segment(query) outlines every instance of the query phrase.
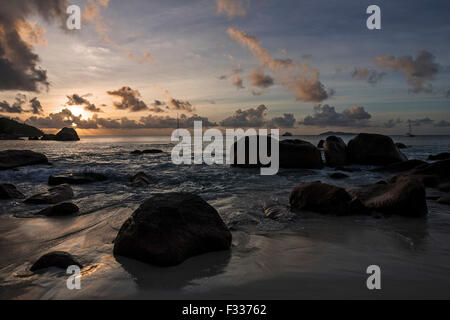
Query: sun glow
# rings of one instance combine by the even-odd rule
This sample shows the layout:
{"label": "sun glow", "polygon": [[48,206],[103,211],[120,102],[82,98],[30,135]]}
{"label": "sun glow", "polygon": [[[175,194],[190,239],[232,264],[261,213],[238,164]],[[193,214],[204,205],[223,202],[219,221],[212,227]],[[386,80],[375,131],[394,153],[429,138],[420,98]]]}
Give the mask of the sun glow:
{"label": "sun glow", "polygon": [[77,116],[82,116],[83,119],[87,119],[88,117],[88,113],[84,108],[83,106],[73,105],[71,106],[67,106],[67,110],[68,108],[72,113],[73,115],[79,117]]}

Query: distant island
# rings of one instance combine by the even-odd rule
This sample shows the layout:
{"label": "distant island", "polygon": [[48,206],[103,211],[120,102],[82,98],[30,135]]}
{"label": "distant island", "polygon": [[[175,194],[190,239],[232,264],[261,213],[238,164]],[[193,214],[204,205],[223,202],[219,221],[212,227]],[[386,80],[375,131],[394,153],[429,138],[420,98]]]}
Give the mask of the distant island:
{"label": "distant island", "polygon": [[339,135],[357,135],[357,133],[345,132],[341,132],[327,131],[329,132],[325,132],[318,135],[320,136],[324,136]]}
{"label": "distant island", "polygon": [[293,136],[293,134],[289,132],[284,133],[282,136],[285,137],[289,137]]}
{"label": "distant island", "polygon": [[75,129],[71,128],[64,128],[60,130],[57,134],[46,134],[38,128],[22,123],[16,121],[8,118],[0,118],[0,140],[17,140],[24,137],[28,137],[30,141],[31,140],[42,140],[46,141],[50,140],[61,141],[79,141],[80,139]]}
{"label": "distant island", "polygon": [[22,123],[16,121],[8,118],[0,118],[0,139],[17,139],[21,137],[39,137],[45,134],[39,129],[29,125]]}

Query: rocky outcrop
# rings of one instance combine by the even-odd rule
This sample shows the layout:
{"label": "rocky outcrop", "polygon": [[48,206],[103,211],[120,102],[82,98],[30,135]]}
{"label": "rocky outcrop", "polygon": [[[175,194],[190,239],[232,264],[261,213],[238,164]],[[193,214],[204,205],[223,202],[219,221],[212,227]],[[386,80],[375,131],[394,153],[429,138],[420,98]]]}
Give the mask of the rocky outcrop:
{"label": "rocky outcrop", "polygon": [[0,199],[4,200],[7,199],[22,199],[26,197],[19,191],[17,189],[14,185],[10,184],[0,184]]}
{"label": "rocky outcrop", "polygon": [[131,178],[131,185],[134,187],[145,187],[149,185],[150,183],[150,177],[149,177],[143,172],[139,172]]}
{"label": "rocky outcrop", "polygon": [[428,212],[426,201],[426,194],[424,185],[417,179],[410,177],[402,177],[393,183],[383,184],[379,184],[362,187],[358,190],[352,190],[352,195],[361,200],[365,207],[372,211],[390,215],[397,215],[411,217],[420,217],[425,216]]}
{"label": "rocky outcrop", "polygon": [[39,271],[47,268],[54,267],[60,268],[65,270],[71,266],[77,266],[81,268],[83,267],[73,256],[66,252],[57,251],[51,252],[46,254],[40,258],[34,263],[30,269],[33,272]]}
{"label": "rocky outcrop", "polygon": [[230,248],[232,236],[216,210],[200,197],[189,193],[167,193],[156,195],[142,204],[122,226],[114,242],[114,254],[131,258],[159,266],[169,266],[178,265],[190,257],[213,251],[227,250]]}
{"label": "rocky outcrop", "polygon": [[434,161],[437,160],[446,160],[450,159],[450,153],[446,152],[445,153],[441,153],[436,155],[430,155],[428,158],[428,160]]}
{"label": "rocky outcrop", "polygon": [[103,174],[99,173],[89,172],[84,172],[80,173],[73,173],[53,175],[49,177],[48,183],[49,185],[72,184],[72,185],[87,184],[106,181],[109,178]]}
{"label": "rocky outcrop", "polygon": [[56,135],[54,134],[44,134],[41,138],[42,141],[56,141]]}
{"label": "rocky outcrop", "polygon": [[399,149],[406,149],[407,147],[405,144],[401,143],[395,143],[396,147]]}
{"label": "rocky outcrop", "polygon": [[392,164],[378,168],[373,169],[370,171],[377,172],[384,172],[397,173],[409,171],[413,169],[422,165],[426,165],[427,163],[428,162],[412,159],[414,160],[409,160]]}
{"label": "rocky outcrop", "polygon": [[325,156],[326,164],[331,167],[343,166],[347,164],[348,160],[347,147],[345,143],[341,138],[334,136],[329,136],[326,140],[323,146]]}
{"label": "rocky outcrop", "polygon": [[[320,151],[313,145],[311,143],[296,139],[295,140],[287,139],[288,140],[279,141],[279,168],[300,168],[315,169],[324,167]],[[258,141],[257,146],[253,149],[250,148],[250,141],[249,137],[241,138],[244,139],[245,151],[245,161],[241,164],[238,163],[238,142],[235,143],[232,148],[233,158],[233,166],[244,168],[259,168],[263,166],[260,161],[259,156],[259,139],[268,139],[268,150],[271,150],[271,143],[278,143],[274,138],[259,136],[254,140]],[[257,164],[251,164],[249,160],[249,153],[251,149],[256,153],[257,159]]]}
{"label": "rocky outcrop", "polygon": [[68,185],[60,185],[49,189],[48,192],[38,194],[31,197],[26,200],[25,199],[25,203],[34,204],[56,204],[62,202],[67,201],[73,198],[74,194],[72,188]]}
{"label": "rocky outcrop", "polygon": [[45,216],[50,217],[60,217],[69,216],[75,214],[79,212],[79,207],[72,203],[62,203],[57,205],[49,207],[38,212],[37,215]]}
{"label": "rocky outcrop", "polygon": [[40,164],[48,164],[48,158],[43,154],[27,150],[7,150],[5,151],[0,151],[0,170],[4,170],[11,169],[23,166],[35,165]]}
{"label": "rocky outcrop", "polygon": [[130,154],[134,155],[149,154],[158,154],[163,153],[163,151],[158,149],[148,149],[144,150],[135,150],[130,153]]}
{"label": "rocky outcrop", "polygon": [[386,165],[407,160],[406,156],[398,150],[393,141],[390,137],[383,135],[362,133],[358,135],[348,143],[348,150],[349,160],[353,163],[369,165]]}
{"label": "rocky outcrop", "polygon": [[310,211],[326,215],[333,215],[342,216],[357,213],[352,210],[352,198],[348,192],[345,189],[331,185],[318,182],[311,182],[307,183],[303,183],[294,188],[291,192],[289,200],[291,209],[293,212]]}
{"label": "rocky outcrop", "polygon": [[395,181],[404,176],[409,176],[421,181],[426,187],[436,187],[441,184],[446,184],[444,183],[450,182],[450,160],[445,160],[427,164],[421,165],[416,167],[410,171],[401,175],[394,177],[392,181],[396,182]]}
{"label": "rocky outcrop", "polygon": [[326,140],[320,140],[317,146],[317,148],[322,149],[323,149],[325,141]]}
{"label": "rocky outcrop", "polygon": [[56,134],[56,140],[59,141],[79,141],[80,139],[75,129],[66,127]]}
{"label": "rocky outcrop", "polygon": [[336,180],[349,178],[349,176],[343,173],[338,172],[334,172],[336,173],[329,174],[329,177],[333,179],[337,179]]}
{"label": "rocky outcrop", "polygon": [[24,124],[11,119],[5,118],[0,118],[0,135],[8,135],[18,137],[25,137],[42,136],[43,132],[35,127]]}

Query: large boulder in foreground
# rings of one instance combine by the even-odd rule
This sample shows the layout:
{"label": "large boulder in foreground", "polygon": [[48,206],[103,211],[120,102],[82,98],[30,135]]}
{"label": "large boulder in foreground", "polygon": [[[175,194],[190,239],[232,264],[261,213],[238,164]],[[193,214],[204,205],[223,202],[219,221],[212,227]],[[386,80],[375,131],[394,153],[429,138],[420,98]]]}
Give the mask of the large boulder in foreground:
{"label": "large boulder in foreground", "polygon": [[368,165],[386,165],[407,160],[406,156],[398,150],[398,149],[391,138],[385,135],[361,133],[357,135],[354,139],[350,140],[348,144],[348,152],[350,160],[353,163]]}
{"label": "large boulder in foreground", "polygon": [[56,134],[56,140],[59,141],[79,141],[80,139],[75,129],[66,127]]}
{"label": "large boulder in foreground", "polygon": [[156,195],[142,204],[122,226],[114,242],[114,254],[131,258],[159,266],[169,266],[178,265],[190,257],[213,251],[228,250],[231,244],[232,236],[216,210],[200,197],[189,193],[168,193]]}
{"label": "large boulder in foreground", "polygon": [[34,272],[42,270],[47,268],[54,267],[60,268],[62,269],[66,269],[70,266],[77,266],[81,268],[83,267],[73,256],[66,252],[58,251],[54,251],[56,252],[51,252],[46,254],[40,258],[34,263],[30,269],[30,271]]}
{"label": "large boulder in foreground", "polygon": [[328,137],[323,145],[326,163],[328,166],[333,167],[343,166],[347,164],[348,160],[347,147],[345,143],[340,137],[333,136]]}
{"label": "large boulder in foreground", "polygon": [[109,178],[103,174],[99,173],[89,172],[83,172],[81,173],[74,173],[62,174],[52,175],[49,177],[48,184],[50,185],[71,184],[75,185],[92,183],[105,181]]}
{"label": "large boulder in foreground", "polygon": [[361,200],[365,207],[372,211],[390,215],[397,215],[411,217],[421,217],[427,215],[428,211],[427,207],[425,187],[420,180],[416,179],[413,177],[402,177],[393,183],[385,184],[379,184],[363,187],[362,189],[355,191],[356,197]]}
{"label": "large boulder in foreground", "polygon": [[335,186],[319,182],[311,182],[307,183],[303,183],[294,188],[291,192],[289,200],[291,209],[293,212],[310,211],[326,215],[336,215],[340,216],[352,214],[353,213],[358,213],[353,211],[352,197],[345,189]]}
{"label": "large boulder in foreground", "polygon": [[406,173],[400,175],[393,178],[394,182],[400,178],[404,176],[414,177],[415,179],[419,180],[427,187],[437,187],[441,184],[444,184],[450,182],[450,159],[448,160],[440,161],[428,164],[419,165],[410,171]]}
{"label": "large boulder in foreground", "polygon": [[[258,142],[256,148],[250,149],[250,139],[247,135],[244,139],[245,151],[245,161],[241,164],[238,163],[238,145],[239,141],[233,144],[232,150],[233,156],[233,166],[244,168],[259,168],[265,166],[261,164],[259,156],[259,139],[267,139],[268,150],[270,155],[270,152],[272,143],[279,143],[279,168],[296,168],[319,169],[323,167],[323,163],[321,154],[318,148],[308,142],[297,139],[289,139],[281,141],[275,141],[275,139],[269,136],[257,136],[256,141]],[[254,150],[257,160],[257,164],[251,164],[249,154],[250,150]]]}
{"label": "large boulder in foreground", "polygon": [[48,164],[48,159],[44,154],[38,153],[28,150],[7,150],[5,151],[0,151],[0,170],[4,170],[11,169],[23,166],[35,165],[40,164]]}
{"label": "large boulder in foreground", "polygon": [[60,186],[53,187],[48,190],[48,192],[38,194],[31,197],[26,200],[25,199],[25,203],[34,204],[56,204],[62,202],[67,201],[73,198],[74,194],[72,188],[68,185],[58,185]]}
{"label": "large boulder in foreground", "polygon": [[4,200],[7,199],[23,199],[25,196],[19,191],[17,189],[14,185],[10,184],[0,184],[0,199]]}

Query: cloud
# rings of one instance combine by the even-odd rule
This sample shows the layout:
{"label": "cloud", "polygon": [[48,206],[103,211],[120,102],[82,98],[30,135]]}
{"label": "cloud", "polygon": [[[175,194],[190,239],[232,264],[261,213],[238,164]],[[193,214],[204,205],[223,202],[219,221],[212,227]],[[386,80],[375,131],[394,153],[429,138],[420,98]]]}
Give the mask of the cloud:
{"label": "cloud", "polygon": [[375,58],[378,66],[386,70],[393,71],[398,71],[403,73],[412,89],[411,89],[413,93],[426,92],[432,92],[432,85],[428,82],[433,80],[435,76],[439,71],[440,65],[434,62],[435,58],[431,53],[425,50],[421,50],[417,55],[415,59],[410,55],[407,55],[397,58],[393,56],[379,56]]}
{"label": "cloud", "polygon": [[188,112],[192,112],[195,111],[195,107],[188,101],[178,100],[179,99],[170,98],[167,104],[168,104],[169,108],[173,110],[179,110]]}
{"label": "cloud", "polygon": [[20,38],[30,46],[47,46],[48,41],[45,37],[46,30],[37,22],[19,21],[18,24],[18,31]]}
{"label": "cloud", "polygon": [[240,128],[259,127],[282,128],[290,128],[294,126],[296,122],[295,117],[291,114],[285,114],[281,117],[276,117],[271,119],[267,119],[266,117],[269,110],[265,105],[260,105],[255,108],[250,108],[245,110],[239,109],[235,111],[232,115],[220,121],[219,125],[223,127]]}
{"label": "cloud", "polygon": [[268,88],[274,84],[274,80],[271,76],[264,74],[263,69],[262,71],[259,67],[258,69],[253,69],[250,74],[249,77],[250,81],[252,85],[263,89]]}
{"label": "cloud", "polygon": [[380,80],[387,74],[383,72],[379,72],[375,70],[367,68],[358,68],[357,66],[351,74],[352,77],[359,80],[366,81],[370,84],[374,85],[380,81]]}
{"label": "cloud", "polygon": [[35,97],[30,100],[31,113],[32,112],[34,114],[42,114],[43,112],[43,108],[40,102],[37,97]]}
{"label": "cloud", "polygon": [[398,118],[396,119],[391,119],[386,122],[383,125],[382,123],[382,127],[387,128],[393,128],[400,124],[402,124],[404,121]]}
{"label": "cloud", "polygon": [[144,56],[138,57],[136,56],[131,52],[128,53],[128,58],[131,60],[136,62],[140,64],[152,63],[155,59],[153,55],[152,54],[148,52],[143,55]]}
{"label": "cloud", "polygon": [[84,110],[95,113],[99,113],[104,112],[99,108],[98,108],[83,96],[81,96],[77,94],[74,94],[70,96],[67,96],[68,100],[67,105],[71,106],[73,105],[77,105],[84,106]]}
{"label": "cloud", "polygon": [[244,5],[243,0],[216,0],[217,8],[217,13],[227,15],[230,19],[235,17],[236,16],[245,16],[247,12]]}
{"label": "cloud", "polygon": [[40,39],[43,30],[33,30],[32,25],[27,22],[28,17],[40,17],[47,22],[59,21],[61,24],[65,24],[66,14],[66,9],[69,3],[65,0],[43,0],[39,1],[19,0],[12,1],[3,1],[0,13],[0,91],[5,90],[17,90],[38,92],[43,88],[48,88],[49,84],[46,71],[37,66],[40,61],[39,56],[32,51],[32,41]]}
{"label": "cloud", "polygon": [[0,113],[8,113],[12,114],[17,113],[15,114],[28,113],[39,114],[43,113],[43,109],[41,104],[37,97],[33,98],[34,99],[29,100],[29,105],[30,109],[24,109],[23,107],[27,101],[27,97],[22,94],[17,94],[14,103],[10,104],[6,101],[0,102]]}
{"label": "cloud", "polygon": [[91,119],[83,120],[81,115],[77,116],[73,115],[69,109],[66,108],[57,113],[52,113],[48,116],[44,117],[39,117],[33,116],[29,118],[24,123],[41,128],[53,128],[57,129],[65,127],[71,127],[75,125],[80,129],[97,129],[98,127],[97,123],[95,118]]}
{"label": "cloud", "polygon": [[434,123],[434,120],[431,119],[427,117],[425,118],[413,120],[409,120],[411,121],[411,125],[414,126],[430,125]]}
{"label": "cloud", "polygon": [[123,88],[113,91],[106,92],[110,95],[121,98],[121,102],[115,102],[114,105],[117,109],[122,110],[128,110],[131,112],[140,112],[148,109],[147,105],[140,99],[140,95],[139,91],[131,89],[130,87],[121,87]]}
{"label": "cloud", "polygon": [[156,100],[151,104],[151,108],[149,110],[156,113],[162,113],[167,111],[163,108],[165,105],[167,109],[167,104],[164,102],[157,100]]}
{"label": "cloud", "polygon": [[289,90],[293,92],[296,99],[306,102],[321,102],[329,97],[332,93],[326,90],[324,86],[319,80],[320,75],[318,71],[305,62],[294,62],[290,59],[276,59],[272,57],[268,51],[262,48],[259,40],[253,36],[247,34],[235,27],[230,27],[227,31],[228,35],[235,41],[243,47],[249,49],[253,56],[260,64],[260,68],[268,68],[274,73],[275,79]]}
{"label": "cloud", "polygon": [[318,105],[314,107],[315,114],[311,116],[307,116],[302,122],[299,122],[299,124],[307,126],[316,126],[325,127],[329,126],[352,127],[365,127],[369,126],[368,121],[372,117],[363,107],[355,105],[352,106],[348,109],[343,111],[342,113],[336,112],[335,107],[327,105]]}
{"label": "cloud", "polygon": [[445,120],[442,120],[438,122],[435,125],[435,127],[450,127],[450,122]]}
{"label": "cloud", "polygon": [[245,88],[243,84],[243,79],[238,76],[235,76],[233,79],[233,85],[238,89],[245,89]]}

